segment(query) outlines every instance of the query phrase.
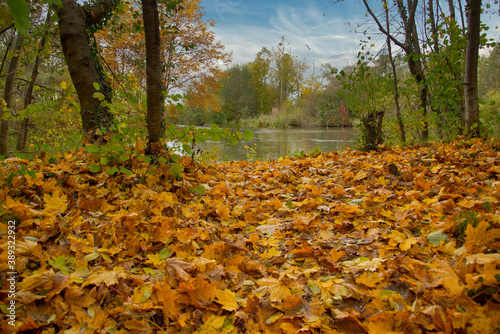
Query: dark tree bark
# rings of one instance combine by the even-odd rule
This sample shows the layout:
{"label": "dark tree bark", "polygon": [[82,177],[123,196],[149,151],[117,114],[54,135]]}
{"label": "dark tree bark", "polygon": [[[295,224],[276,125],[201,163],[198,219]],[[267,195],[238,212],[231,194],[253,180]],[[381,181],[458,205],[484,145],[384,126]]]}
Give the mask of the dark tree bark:
{"label": "dark tree bark", "polygon": [[93,6],[81,6],[74,0],[61,0],[63,7],[53,6],[59,18],[59,23],[60,37],[63,51],[72,80],[78,95],[81,109],[82,128],[84,132],[94,134],[95,130],[101,127],[108,129],[112,123],[114,117],[110,112],[108,107],[102,106],[101,102],[93,96],[97,91],[93,83],[99,84],[101,93],[103,94],[106,101],[111,102],[111,91],[102,73],[99,69],[98,64],[97,55],[93,54],[90,45],[89,36],[86,30],[85,21],[94,25],[99,24],[114,7],[116,0],[103,0],[97,1]]}
{"label": "dark tree bark", "polygon": [[159,24],[158,4],[157,0],[142,0],[143,18],[145,32],[146,52],[146,70],[147,92],[147,123],[149,139],[148,144],[148,151],[153,154],[157,152],[160,140],[163,137],[165,128],[163,114],[163,97],[161,76],[162,74],[161,48]]}
{"label": "dark tree bark", "polygon": [[479,113],[478,90],[477,81],[478,63],[480,40],[480,24],[481,0],[467,0],[467,19],[468,23],[466,56],[464,85],[465,107],[466,130],[469,137],[480,137],[479,118]]}
{"label": "dark tree bark", "polygon": [[[22,47],[23,38],[20,33],[17,34],[15,46],[13,52],[10,62],[6,79],[4,94],[5,107],[9,110],[12,106],[12,99],[14,84],[15,77],[17,72],[20,55],[21,45]],[[2,120],[0,127],[0,156],[8,157],[8,153],[9,130],[10,127],[9,120]],[[2,119],[4,114],[4,106],[0,103],[0,119]]]}
{"label": "dark tree bark", "polygon": [[[26,91],[25,96],[24,104],[24,108],[26,108],[32,103],[33,93],[33,89],[38,76],[39,71],[38,71],[41,61],[41,54],[45,47],[46,43],[46,35],[50,24],[51,16],[51,12],[52,11],[48,10],[45,22],[44,30],[40,39],[39,47],[35,61],[34,61],[31,78]],[[30,117],[28,116],[21,121],[19,132],[18,131],[18,136],[16,148],[19,152],[23,151],[26,147]]]}

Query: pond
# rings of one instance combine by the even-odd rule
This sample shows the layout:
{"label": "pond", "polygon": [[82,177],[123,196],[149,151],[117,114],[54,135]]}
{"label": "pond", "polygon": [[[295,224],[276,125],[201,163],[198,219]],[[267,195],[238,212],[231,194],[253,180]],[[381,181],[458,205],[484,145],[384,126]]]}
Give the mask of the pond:
{"label": "pond", "polygon": [[[217,160],[221,161],[244,160],[258,160],[277,159],[280,157],[288,156],[292,157],[296,154],[307,153],[318,149],[325,152],[342,151],[348,147],[352,148],[356,148],[359,134],[358,128],[331,128],[320,127],[316,128],[266,129],[268,128],[251,129],[254,134],[254,139],[250,141],[242,141],[235,146],[230,145],[226,139],[219,142],[212,142],[200,143],[199,146],[204,152],[215,150]],[[239,131],[243,132],[244,128]]]}

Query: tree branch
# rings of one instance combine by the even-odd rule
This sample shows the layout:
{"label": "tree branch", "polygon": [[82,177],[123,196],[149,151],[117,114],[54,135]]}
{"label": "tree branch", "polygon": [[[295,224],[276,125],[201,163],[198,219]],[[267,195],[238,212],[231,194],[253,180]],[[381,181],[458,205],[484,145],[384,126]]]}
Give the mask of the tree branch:
{"label": "tree branch", "polygon": [[384,29],[382,25],[369,6],[366,0],[362,0],[368,12],[372,17],[375,21],[378,27],[380,32],[381,32],[389,38],[398,46],[406,52],[407,52],[407,48],[405,44],[404,44],[399,41],[388,32]]}

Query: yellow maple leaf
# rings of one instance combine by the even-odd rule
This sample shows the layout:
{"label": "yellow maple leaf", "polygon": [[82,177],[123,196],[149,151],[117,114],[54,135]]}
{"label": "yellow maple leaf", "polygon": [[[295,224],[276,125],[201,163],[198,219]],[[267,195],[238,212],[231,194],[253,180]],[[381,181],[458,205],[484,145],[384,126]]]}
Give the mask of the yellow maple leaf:
{"label": "yellow maple leaf", "polygon": [[268,287],[268,290],[270,294],[270,300],[273,302],[280,302],[288,296],[292,295],[291,289],[287,286],[281,281],[277,279],[273,278],[264,278],[257,281],[260,286],[264,286]]}
{"label": "yellow maple leaf", "polygon": [[238,310],[239,306],[236,299],[236,294],[232,291],[228,289],[224,289],[226,290],[216,290],[215,295],[218,301],[222,306],[223,309],[229,311],[233,311]]}
{"label": "yellow maple leaf", "polygon": [[67,196],[63,194],[61,196],[58,190],[56,190],[53,194],[52,196],[48,194],[44,195],[45,208],[48,212],[57,213],[62,213],[66,211],[67,207]]}
{"label": "yellow maple leaf", "polygon": [[410,249],[412,245],[417,243],[417,238],[415,237],[412,237],[408,238],[401,243],[399,244],[399,248],[404,251],[406,251]]}
{"label": "yellow maple leaf", "polygon": [[345,255],[345,251],[339,251],[333,248],[330,252],[329,260],[333,261],[331,262],[336,262]]}
{"label": "yellow maple leaf", "polygon": [[474,229],[473,225],[469,224],[465,232],[466,236],[466,244],[473,245],[473,246],[478,245],[487,245],[495,240],[495,239],[500,238],[500,229],[495,229],[487,230],[490,226],[489,222],[482,220]]}
{"label": "yellow maple leaf", "polygon": [[378,282],[379,282],[384,279],[378,275],[374,273],[372,273],[364,272],[360,277],[356,278],[356,283],[365,285],[366,286],[370,288],[374,288]]}

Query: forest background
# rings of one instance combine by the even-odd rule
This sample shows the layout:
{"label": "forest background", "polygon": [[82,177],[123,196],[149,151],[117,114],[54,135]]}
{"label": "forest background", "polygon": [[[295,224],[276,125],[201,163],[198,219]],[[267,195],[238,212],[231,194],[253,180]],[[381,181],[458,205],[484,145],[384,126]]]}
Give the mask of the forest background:
{"label": "forest background", "polygon": [[[386,141],[393,143],[414,143],[431,139],[449,140],[463,134],[466,128],[464,80],[468,28],[465,3],[452,1],[402,2],[385,2],[378,13],[364,0],[368,19],[378,26],[382,35],[372,36],[364,32],[357,58],[352,65],[338,69],[329,64],[314,65],[296,56],[284,36],[276,45],[264,46],[252,62],[231,65],[231,55],[216,38],[211,29],[217,22],[205,19],[199,0],[187,0],[176,10],[160,2],[160,26],[163,66],[161,73],[167,124],[200,125],[220,125],[238,127],[346,126],[362,125],[362,145],[369,148]],[[66,66],[55,22],[57,18],[47,7],[55,1],[30,1],[29,6],[30,33],[24,37],[17,33],[6,3],[1,6],[2,27],[0,51],[3,55],[1,67],[3,78],[1,88],[5,93],[12,84],[11,95],[4,95],[3,129],[7,121],[11,123],[11,135],[2,130],[3,147],[29,153],[62,151],[75,146],[81,141],[82,116],[77,94]],[[139,1],[104,1],[113,5],[99,24],[85,22],[93,55],[100,77],[91,96],[97,100],[110,100],[115,120],[131,140],[146,133],[146,71],[145,42]],[[500,49],[486,33],[491,28],[481,23],[481,28],[478,90],[480,105],[482,135],[492,135],[499,132],[500,74]],[[494,2],[484,2],[483,15],[497,15]],[[9,81],[9,65],[19,63],[14,82]],[[383,49],[374,50],[374,38],[386,39]],[[170,128],[169,137],[186,137],[186,132],[179,133]]]}

